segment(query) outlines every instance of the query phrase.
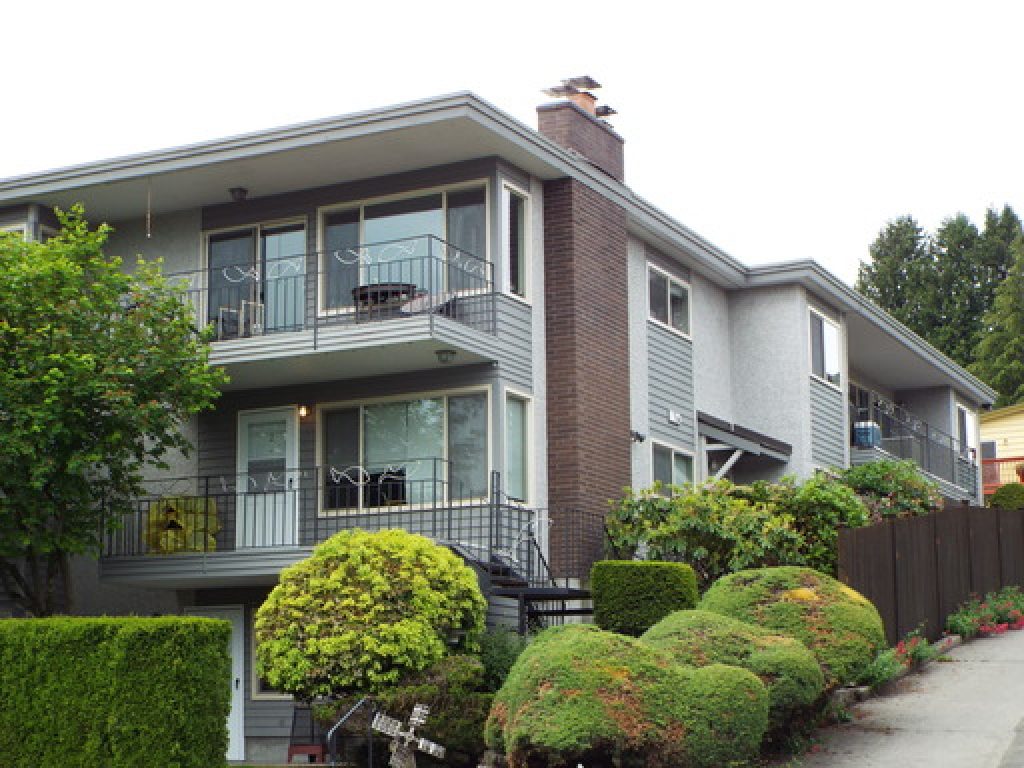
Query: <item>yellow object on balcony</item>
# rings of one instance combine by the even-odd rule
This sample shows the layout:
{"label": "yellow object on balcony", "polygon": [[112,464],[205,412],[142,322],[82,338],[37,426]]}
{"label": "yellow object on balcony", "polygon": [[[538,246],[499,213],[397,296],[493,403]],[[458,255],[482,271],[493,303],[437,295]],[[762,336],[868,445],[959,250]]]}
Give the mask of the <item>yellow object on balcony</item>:
{"label": "yellow object on balcony", "polygon": [[150,503],[148,519],[145,534],[146,551],[150,554],[171,554],[181,552],[215,551],[217,547],[215,535],[220,529],[215,500],[203,497],[167,497]]}

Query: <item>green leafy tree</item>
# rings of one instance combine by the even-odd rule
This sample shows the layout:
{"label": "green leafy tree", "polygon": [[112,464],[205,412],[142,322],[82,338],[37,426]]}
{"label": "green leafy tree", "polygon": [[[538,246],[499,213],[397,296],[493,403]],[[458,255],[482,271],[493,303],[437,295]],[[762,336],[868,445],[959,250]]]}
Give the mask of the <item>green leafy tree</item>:
{"label": "green leafy tree", "polygon": [[985,318],[986,333],[977,347],[977,361],[971,369],[1000,393],[997,402],[999,406],[1024,402],[1024,237],[1018,237],[1014,242],[1011,250],[1014,258],[1012,267],[1004,280],[996,291],[992,308]]}
{"label": "green leafy tree", "polygon": [[103,528],[112,529],[140,491],[143,472],[147,466],[165,467],[164,458],[170,450],[188,452],[191,447],[179,429],[185,420],[214,402],[225,374],[208,366],[208,346],[194,327],[192,309],[182,301],[179,288],[159,275],[159,265],[139,263],[133,275],[123,271],[121,259],[104,256],[103,248],[110,230],[105,224],[91,231],[79,205],[61,217],[62,231],[47,243],[30,243],[11,235],[0,237],[0,455],[0,582],[10,598],[30,615],[43,616],[70,609],[69,556],[97,553]]}

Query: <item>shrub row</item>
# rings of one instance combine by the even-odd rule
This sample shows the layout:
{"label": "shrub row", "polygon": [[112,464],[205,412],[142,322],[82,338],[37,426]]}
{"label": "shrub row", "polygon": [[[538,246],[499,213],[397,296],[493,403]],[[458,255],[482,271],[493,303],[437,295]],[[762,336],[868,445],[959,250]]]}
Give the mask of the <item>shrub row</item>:
{"label": "shrub row", "polygon": [[0,749],[6,767],[29,768],[56,766],[63,768],[132,768],[143,765],[207,768],[224,764],[227,741],[226,719],[230,708],[230,624],[203,618],[168,617],[164,618],[94,618],[12,619],[0,621]]}
{"label": "shrub row", "polygon": [[695,607],[698,597],[696,577],[692,568],[686,564],[650,561],[609,561],[596,562],[592,568],[590,582],[593,599],[595,623],[603,629],[637,637],[671,612]]}

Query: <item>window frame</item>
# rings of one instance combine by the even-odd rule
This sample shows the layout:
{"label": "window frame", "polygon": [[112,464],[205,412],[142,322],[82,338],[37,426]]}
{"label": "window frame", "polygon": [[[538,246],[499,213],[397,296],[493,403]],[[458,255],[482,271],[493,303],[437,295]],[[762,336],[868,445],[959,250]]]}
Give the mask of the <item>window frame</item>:
{"label": "window frame", "polygon": [[[502,479],[503,484],[502,491],[508,499],[527,506],[534,497],[533,480],[529,459],[533,454],[533,438],[532,419],[533,399],[529,394],[507,386],[504,393],[503,435],[504,471]],[[514,498],[508,494],[508,437],[509,433],[508,424],[508,402],[511,398],[523,403],[524,432],[523,457],[525,498],[521,499]]]}
{"label": "window frame", "polygon": [[[360,409],[358,444],[360,462],[364,462],[364,423],[361,410],[364,406],[438,398],[444,398],[444,417],[442,431],[442,459],[448,461],[448,426],[449,420],[448,397],[483,394],[485,398],[485,423],[487,427],[486,444],[486,471],[489,486],[490,475],[493,470],[493,408],[492,387],[485,385],[474,385],[464,387],[406,393],[374,398],[366,398],[318,403],[315,407],[315,445],[316,466],[323,469],[326,463],[324,440],[324,413],[330,411],[356,407]],[[320,519],[348,515],[376,514],[363,506],[356,508],[324,508],[324,484],[322,476],[318,481],[316,513]],[[472,506],[487,500],[487,489],[484,496],[456,500],[444,499],[436,502],[414,503],[406,505],[406,509],[429,508],[441,503],[446,507]]]}
{"label": "window frame", "polygon": [[[687,449],[680,448],[661,441],[652,440],[650,452],[650,467],[651,471],[650,480],[650,487],[653,487],[657,481],[655,477],[655,465],[654,454],[657,449],[663,449],[669,451],[674,482],[675,461],[677,455],[683,456],[688,459],[690,466],[690,484],[696,483],[697,462],[694,452]],[[673,482],[669,485],[681,485],[683,484]],[[667,490],[668,486],[663,484],[662,488]],[[663,496],[669,496],[672,494],[662,493]]]}
{"label": "window frame", "polygon": [[[308,215],[303,214],[295,216],[257,221],[233,226],[203,230],[200,245],[200,265],[198,287],[191,279],[187,291],[192,294],[197,288],[201,300],[192,300],[201,328],[209,324],[210,276],[209,256],[211,238],[234,233],[251,232],[253,239],[253,252],[254,266],[260,270],[260,280],[264,279],[264,260],[261,253],[261,239],[263,230],[301,224],[305,237],[305,245],[303,267],[303,274],[308,277],[308,259],[310,252],[310,225]],[[182,279],[182,274],[188,275],[193,273],[165,273],[168,278]],[[307,320],[304,300],[302,312],[302,322],[305,327]],[[224,339],[213,339],[214,343],[221,341],[236,341],[239,337],[231,337]],[[304,291],[307,284],[303,281]]]}
{"label": "window frame", "polygon": [[29,228],[27,223],[20,222],[14,224],[0,225],[0,232],[7,233],[20,233],[24,242],[30,242],[31,238],[29,234]]}
{"label": "window frame", "polygon": [[[448,193],[483,187],[484,191],[484,255],[474,254],[476,258],[493,265],[491,254],[492,219],[491,204],[491,177],[479,177],[459,182],[407,190],[391,194],[361,198],[318,206],[316,210],[316,217],[317,293],[317,317],[327,317],[355,313],[356,307],[329,308],[325,306],[326,288],[326,218],[331,214],[354,210],[359,210],[359,244],[365,245],[365,207],[440,194],[442,198],[442,218],[444,222],[445,234],[444,240],[448,243]],[[491,270],[492,290],[494,278],[492,266]]]}
{"label": "window frame", "polygon": [[[504,180],[502,184],[501,209],[501,244],[503,260],[503,292],[514,299],[528,304],[532,303],[532,202],[530,193],[514,183]],[[522,293],[517,293],[512,289],[511,252],[511,235],[509,227],[513,195],[523,200],[522,244],[521,253]]]}
{"label": "window frame", "polygon": [[[810,375],[815,379],[841,392],[844,379],[842,360],[842,326],[822,311],[813,306],[808,305],[808,344]],[[827,344],[825,342],[825,329],[827,325],[835,330],[836,336],[837,370],[838,381],[833,381],[828,378],[828,367],[826,357]],[[815,317],[819,318],[822,323],[822,355],[823,371],[821,376],[814,371],[814,336],[811,325]]]}
{"label": "window frame", "polygon": [[[684,338],[692,341],[692,287],[689,280],[681,278],[658,266],[652,262],[647,261],[645,293],[646,299],[646,312],[647,320]],[[652,272],[666,279],[666,294],[667,322],[652,315],[651,294],[651,276]],[[675,327],[672,323],[671,295],[673,283],[683,288],[686,293],[686,331]]]}

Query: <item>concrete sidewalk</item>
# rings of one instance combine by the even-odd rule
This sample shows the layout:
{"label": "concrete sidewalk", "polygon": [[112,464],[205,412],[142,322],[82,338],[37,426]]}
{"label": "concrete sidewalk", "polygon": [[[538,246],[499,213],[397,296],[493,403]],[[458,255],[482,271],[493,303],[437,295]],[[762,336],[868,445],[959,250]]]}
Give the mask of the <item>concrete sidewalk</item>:
{"label": "concrete sidewalk", "polygon": [[820,750],[795,759],[791,765],[801,768],[982,768],[1024,768],[1024,630],[993,637],[976,639],[950,651],[946,661],[931,662],[921,673],[900,680],[894,693],[856,704],[851,710],[854,719],[849,723],[817,731]]}

